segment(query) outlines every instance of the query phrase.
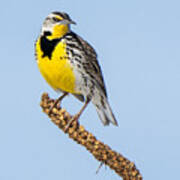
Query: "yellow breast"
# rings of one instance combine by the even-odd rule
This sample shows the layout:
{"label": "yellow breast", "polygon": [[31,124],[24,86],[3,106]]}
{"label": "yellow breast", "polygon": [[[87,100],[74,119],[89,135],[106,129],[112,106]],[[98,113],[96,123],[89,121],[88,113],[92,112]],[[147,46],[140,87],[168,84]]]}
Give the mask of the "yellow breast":
{"label": "yellow breast", "polygon": [[66,51],[66,44],[62,41],[59,42],[55,47],[50,58],[47,56],[42,57],[44,53],[43,52],[40,45],[41,45],[40,40],[41,39],[39,39],[36,44],[36,53],[38,66],[41,73],[47,82],[56,90],[60,90],[71,93],[78,93],[76,92],[75,91],[75,76],[73,70],[73,68],[68,59]]}

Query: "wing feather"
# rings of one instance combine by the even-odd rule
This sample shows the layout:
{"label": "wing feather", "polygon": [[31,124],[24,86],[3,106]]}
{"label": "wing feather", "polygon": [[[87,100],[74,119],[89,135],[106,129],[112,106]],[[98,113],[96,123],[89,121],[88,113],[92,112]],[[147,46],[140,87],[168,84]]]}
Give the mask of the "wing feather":
{"label": "wing feather", "polygon": [[90,76],[92,76],[96,81],[101,89],[104,93],[104,94],[107,98],[107,94],[105,85],[101,69],[97,59],[97,55],[94,49],[88,42],[84,40],[79,36],[76,34],[72,32],[74,38],[78,41],[84,53],[84,57],[86,61],[82,63],[85,68],[84,68]]}

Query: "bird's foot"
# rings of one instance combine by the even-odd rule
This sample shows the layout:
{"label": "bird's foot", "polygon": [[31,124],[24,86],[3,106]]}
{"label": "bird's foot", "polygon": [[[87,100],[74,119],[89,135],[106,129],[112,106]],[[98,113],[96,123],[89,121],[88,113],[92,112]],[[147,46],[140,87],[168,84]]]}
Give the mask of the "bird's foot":
{"label": "bird's foot", "polygon": [[58,102],[56,104],[56,100],[51,106],[48,113],[48,116],[50,116],[53,110],[53,108],[55,108],[57,106]]}
{"label": "bird's foot", "polygon": [[64,94],[57,99],[55,101],[50,108],[48,114],[50,116],[53,110],[53,108],[55,108],[58,104],[61,100],[62,101],[64,97],[68,95],[68,94],[66,91]]}
{"label": "bird's foot", "polygon": [[70,120],[66,126],[64,131],[67,132],[70,127],[75,120],[77,123],[80,116],[80,114],[77,114],[73,116],[71,120]]}

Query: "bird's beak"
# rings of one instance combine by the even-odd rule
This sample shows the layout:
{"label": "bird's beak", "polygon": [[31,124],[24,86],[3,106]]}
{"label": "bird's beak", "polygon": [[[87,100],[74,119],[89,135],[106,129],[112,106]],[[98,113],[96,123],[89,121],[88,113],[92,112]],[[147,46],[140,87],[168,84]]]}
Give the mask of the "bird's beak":
{"label": "bird's beak", "polygon": [[76,26],[76,22],[75,22],[71,20],[64,19],[60,21],[59,24],[75,24]]}
{"label": "bird's beak", "polygon": [[72,24],[76,25],[76,22],[72,20],[70,20],[70,24]]}

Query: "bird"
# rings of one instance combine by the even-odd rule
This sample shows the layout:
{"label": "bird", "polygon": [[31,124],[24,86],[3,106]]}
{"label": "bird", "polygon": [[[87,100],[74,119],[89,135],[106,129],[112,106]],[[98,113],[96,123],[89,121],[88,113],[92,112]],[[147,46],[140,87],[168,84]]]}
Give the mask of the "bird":
{"label": "bird", "polygon": [[67,13],[63,12],[54,11],[47,16],[43,22],[40,34],[37,39],[35,43],[35,51],[36,61],[41,74],[50,86],[56,91],[63,93],[55,102],[50,109],[49,114],[50,114],[53,108],[65,97],[69,94],[71,94],[79,100],[84,103],[82,107],[79,112],[74,115],[70,123],[76,120],[77,121],[90,102],[95,106],[98,115],[103,124],[106,125],[112,124],[118,127],[118,124],[108,101],[107,93],[104,80],[100,66],[98,62],[97,54],[93,47],[85,40],[77,34],[71,30],[71,25],[76,24],[70,17]]}

